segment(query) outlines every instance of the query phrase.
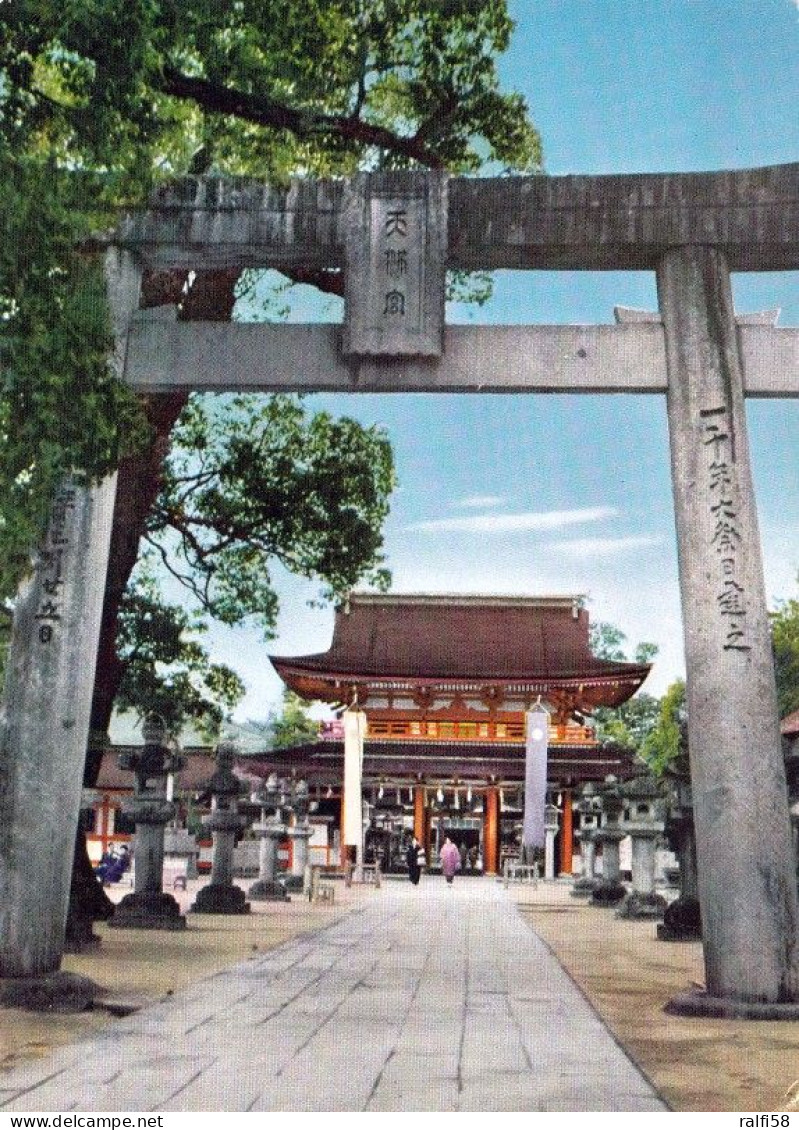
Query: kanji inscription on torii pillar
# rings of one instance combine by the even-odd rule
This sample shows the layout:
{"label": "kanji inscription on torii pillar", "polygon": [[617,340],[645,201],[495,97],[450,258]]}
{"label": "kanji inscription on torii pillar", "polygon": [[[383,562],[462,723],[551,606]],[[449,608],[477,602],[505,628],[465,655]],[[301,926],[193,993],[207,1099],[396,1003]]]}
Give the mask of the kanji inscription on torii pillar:
{"label": "kanji inscription on torii pillar", "polygon": [[395,357],[441,357],[443,342],[447,203],[445,174],[430,174],[426,179],[399,171],[354,177],[348,188],[344,212],[345,236],[345,285],[346,309],[343,345],[344,355]]}

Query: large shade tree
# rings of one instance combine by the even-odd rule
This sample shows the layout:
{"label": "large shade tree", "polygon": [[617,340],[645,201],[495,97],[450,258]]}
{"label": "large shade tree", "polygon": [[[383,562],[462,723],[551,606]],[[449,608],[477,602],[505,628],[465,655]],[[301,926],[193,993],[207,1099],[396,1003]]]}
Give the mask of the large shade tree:
{"label": "large shade tree", "polygon": [[[23,200],[48,199],[61,224],[56,241],[46,217],[28,207],[18,239],[3,247],[10,260],[0,280],[6,323],[5,342],[35,343],[33,359],[6,358],[7,383],[26,404],[30,426],[5,477],[17,495],[0,529],[7,542],[16,533],[15,554],[3,555],[19,568],[54,481],[74,466],[99,475],[138,443],[136,455],[123,460],[103,629],[105,643],[115,635],[117,611],[138,554],[139,540],[163,483],[162,471],[173,428],[187,402],[184,394],[150,397],[142,404],[151,429],[146,443],[133,424],[134,407],[102,372],[108,330],[101,316],[93,334],[75,334],[43,382],[37,359],[53,349],[40,308],[52,308],[53,280],[61,280],[65,295],[73,294],[83,261],[70,250],[78,233],[111,221],[118,205],[141,205],[154,181],[183,173],[248,173],[278,180],[293,174],[348,174],[359,168],[421,164],[458,170],[538,168],[539,141],[520,96],[500,92],[494,59],[507,45],[512,26],[503,0],[319,0],[300,5],[283,0],[207,4],[206,0],[65,0],[15,0],[0,20],[0,141],[4,161],[23,180],[39,176],[35,192],[26,181],[19,192]],[[144,280],[143,304],[175,303],[183,319],[229,319],[250,279],[225,271],[188,276],[180,272],[149,273]],[[353,560],[361,554],[359,576],[379,564],[371,538],[367,549],[349,545]],[[338,272],[322,272],[303,278],[331,292],[342,290]],[[21,318],[21,297],[39,300],[40,317],[35,327]],[[110,678],[92,723],[103,730],[112,697]],[[77,386],[89,373],[100,390],[84,397]],[[35,399],[48,391],[52,398],[39,412]],[[98,440],[87,453],[84,437],[91,431]]]}
{"label": "large shade tree", "polygon": [[[15,0],[0,13],[0,159],[4,181],[19,183],[18,239],[4,244],[0,283],[3,382],[0,409],[5,441],[0,475],[0,546],[8,596],[54,484],[68,470],[99,476],[122,459],[91,726],[105,732],[123,673],[116,648],[126,591],[146,532],[171,570],[182,575],[205,610],[232,621],[255,612],[268,632],[274,622],[274,596],[259,572],[270,553],[337,590],[380,569],[379,534],[392,475],[385,437],[345,422],[303,425],[316,442],[306,472],[317,495],[300,505],[292,460],[276,460],[273,481],[256,483],[271,505],[233,485],[233,466],[244,479],[256,470],[241,441],[242,419],[263,409],[238,405],[229,414],[188,403],[182,394],[150,396],[138,406],[109,380],[102,361],[109,339],[96,266],[73,250],[79,237],[112,220],[118,206],[141,206],[154,182],[180,174],[335,175],[366,168],[413,166],[530,171],[540,167],[539,141],[520,96],[501,92],[494,63],[513,30],[504,0],[248,0]],[[250,279],[226,270],[189,275],[179,272],[148,273],[143,283],[143,305],[175,304],[180,319],[229,319]],[[221,436],[215,488],[190,490],[177,470],[182,456],[167,461],[176,422],[197,452],[197,426]],[[340,294],[342,281],[335,271],[294,278]],[[11,444],[9,424],[23,408],[27,433]],[[70,332],[81,321],[68,306],[74,298],[91,332]],[[97,776],[98,760],[88,757],[87,784]],[[341,537],[320,530],[320,515]],[[184,479],[194,474],[197,463],[188,458]],[[291,420],[295,408],[275,408]]]}

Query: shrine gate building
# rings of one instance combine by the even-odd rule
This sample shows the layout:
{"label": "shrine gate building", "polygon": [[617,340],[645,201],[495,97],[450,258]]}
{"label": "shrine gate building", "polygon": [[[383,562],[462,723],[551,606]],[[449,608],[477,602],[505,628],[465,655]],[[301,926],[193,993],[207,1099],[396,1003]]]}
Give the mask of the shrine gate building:
{"label": "shrine gate building", "polygon": [[[285,684],[306,700],[324,701],[342,709],[356,704],[366,715],[362,794],[369,820],[365,847],[389,868],[401,858],[403,838],[412,828],[434,862],[446,833],[467,853],[467,870],[497,873],[505,856],[519,854],[525,769],[525,711],[540,701],[550,714],[547,784],[552,799],[560,808],[559,860],[562,873],[572,871],[573,831],[572,807],[576,787],[630,772],[630,756],[615,746],[601,745],[589,723],[596,706],[618,707],[636,692],[650,671],[649,665],[598,659],[589,650],[589,616],[579,596],[376,595],[360,593],[337,609],[332,644],[327,652],[299,657],[270,657]],[[320,740],[258,757],[257,772],[293,773],[306,778],[333,828],[327,860],[343,858],[340,832],[343,803],[344,755],[341,723],[324,723]]]}

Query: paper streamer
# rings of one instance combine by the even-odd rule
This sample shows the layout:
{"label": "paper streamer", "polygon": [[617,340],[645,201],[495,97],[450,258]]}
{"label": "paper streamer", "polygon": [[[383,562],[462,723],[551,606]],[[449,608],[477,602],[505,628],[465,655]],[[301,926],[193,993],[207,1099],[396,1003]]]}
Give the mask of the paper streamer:
{"label": "paper streamer", "polygon": [[344,823],[343,836],[345,845],[358,847],[362,846],[363,830],[362,799],[362,771],[364,744],[364,737],[366,730],[366,716],[361,710],[346,710],[343,716],[344,728]]}
{"label": "paper streamer", "polygon": [[546,795],[549,715],[544,709],[537,708],[526,713],[525,799],[524,804],[523,842],[526,847],[542,847],[545,841],[544,826]]}

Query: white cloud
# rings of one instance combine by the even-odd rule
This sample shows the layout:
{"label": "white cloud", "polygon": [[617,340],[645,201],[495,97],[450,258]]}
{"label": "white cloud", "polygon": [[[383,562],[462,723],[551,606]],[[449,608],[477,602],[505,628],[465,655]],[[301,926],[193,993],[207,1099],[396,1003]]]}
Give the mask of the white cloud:
{"label": "white cloud", "polygon": [[455,505],[465,508],[487,508],[497,506],[503,504],[506,500],[503,496],[485,494],[487,495],[474,495],[462,498],[456,501]]}
{"label": "white cloud", "polygon": [[565,553],[572,557],[608,557],[628,552],[635,549],[648,547],[664,543],[662,537],[653,535],[632,535],[614,538],[596,538],[568,539],[547,543],[546,549]]}
{"label": "white cloud", "polygon": [[617,516],[618,510],[608,507],[590,508],[536,512],[478,514],[426,520],[408,525],[404,528],[409,531],[491,533],[529,532],[555,530],[571,525],[597,521]]}

